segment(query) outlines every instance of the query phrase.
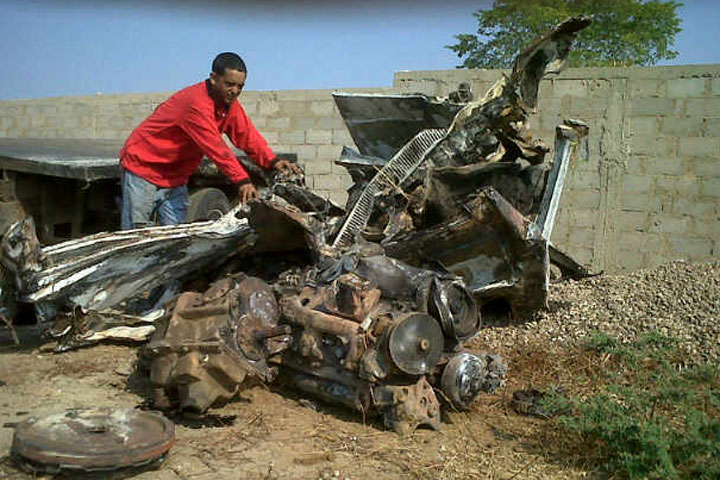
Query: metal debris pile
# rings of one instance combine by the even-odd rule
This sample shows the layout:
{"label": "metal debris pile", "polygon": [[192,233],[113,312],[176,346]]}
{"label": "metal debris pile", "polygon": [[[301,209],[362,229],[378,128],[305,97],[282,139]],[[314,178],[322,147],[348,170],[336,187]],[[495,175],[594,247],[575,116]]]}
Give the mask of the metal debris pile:
{"label": "metal debris pile", "polygon": [[[544,161],[549,148],[529,135],[525,120],[535,106],[539,80],[547,73],[557,72],[576,34],[590,21],[573,17],[520,53],[511,74],[499,80],[481,100],[459,103],[473,95],[433,98],[422,95],[333,95],[358,150],[345,149],[337,163],[346,167],[354,180],[345,209],[305,189],[303,179],[278,176],[269,181],[260,200],[232,210],[218,221],[99,234],[49,247],[39,246],[31,220],[15,224],[2,240],[1,259],[5,277],[0,293],[6,296],[2,314],[11,319],[17,303],[32,304],[40,324],[58,339],[59,350],[83,346],[103,338],[152,338],[139,352],[154,388],[154,407],[204,412],[216,402],[230,400],[248,381],[280,382],[323,399],[357,409],[365,416],[380,413],[386,426],[403,434],[421,425],[440,428],[442,406],[465,409],[483,392],[491,392],[503,383],[508,367],[497,354],[467,349],[466,342],[480,331],[482,309],[492,302],[518,314],[546,306],[550,262],[556,263],[565,274],[579,275],[587,272],[548,243],[569,161],[588,130],[583,123],[569,120],[558,128],[553,162]],[[174,298],[159,311],[163,290]]]}

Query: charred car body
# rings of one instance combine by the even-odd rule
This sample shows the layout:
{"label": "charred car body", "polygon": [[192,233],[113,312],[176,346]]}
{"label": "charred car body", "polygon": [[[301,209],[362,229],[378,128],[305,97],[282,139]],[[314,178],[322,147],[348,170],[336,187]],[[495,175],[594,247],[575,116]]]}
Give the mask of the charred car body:
{"label": "charred car body", "polygon": [[[191,280],[201,272],[217,281],[181,294],[168,305],[164,319],[153,323],[154,336],[140,351],[154,387],[154,406],[203,412],[217,401],[228,400],[251,379],[267,383],[276,379],[323,399],[382,416],[386,426],[404,433],[422,425],[439,428],[442,404],[466,409],[481,392],[492,392],[502,383],[508,369],[499,356],[467,348],[468,342],[481,328],[481,309],[489,302],[500,300],[516,313],[545,307],[551,259],[565,272],[582,273],[584,269],[548,245],[568,161],[588,128],[579,121],[567,121],[558,128],[553,162],[543,161],[550,148],[530,138],[524,121],[536,104],[539,79],[561,67],[576,33],[590,21],[573,17],[520,53],[510,76],[503,76],[482,99],[465,103],[419,95],[333,95],[359,151],[346,148],[337,163],[346,167],[355,181],[344,210],[305,189],[301,178],[275,177],[261,199],[214,222],[139,230],[126,234],[103,234],[46,248],[40,247],[27,223],[13,226],[3,240],[2,259],[6,276],[4,292],[14,289],[15,299],[34,304],[44,322],[73,319],[62,333],[66,346],[80,345],[88,336],[88,319],[113,318],[128,307],[127,298],[176,278]],[[145,258],[143,266],[130,273],[108,259],[129,263]],[[162,245],[171,246],[175,255],[161,260]]]}

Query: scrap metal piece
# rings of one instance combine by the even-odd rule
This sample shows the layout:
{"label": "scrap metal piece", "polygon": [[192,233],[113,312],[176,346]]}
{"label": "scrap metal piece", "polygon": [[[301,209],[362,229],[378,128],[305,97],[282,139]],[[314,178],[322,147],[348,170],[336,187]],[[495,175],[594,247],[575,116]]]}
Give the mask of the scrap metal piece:
{"label": "scrap metal piece", "polygon": [[421,132],[400,149],[367,185],[347,216],[340,231],[335,238],[332,244],[334,248],[340,248],[347,247],[353,242],[354,238],[367,223],[373,210],[376,195],[381,191],[387,188],[394,188],[402,184],[417,168],[424,160],[429,151],[445,137],[447,131],[443,129],[428,129]]}
{"label": "scrap metal piece", "polygon": [[165,329],[158,331],[152,341],[142,349],[141,356],[150,367],[150,378],[155,393],[154,406],[165,410],[177,403],[181,409],[203,412],[216,401],[229,399],[236,393],[247,377],[253,377],[267,383],[275,379],[278,369],[268,364],[268,358],[289,347],[291,343],[289,328],[279,324],[279,309],[270,287],[258,278],[239,276],[216,282],[204,293],[185,292],[178,297],[173,314]]}
{"label": "scrap metal piece", "polygon": [[453,220],[422,231],[399,235],[385,245],[387,254],[413,265],[418,265],[429,260],[437,261],[453,274],[461,277],[478,300],[485,301],[497,298],[505,299],[515,312],[532,311],[546,306],[549,275],[548,242],[541,236],[535,224],[521,214],[491,187],[482,188],[477,197],[465,205],[465,213]]}
{"label": "scrap metal piece", "polygon": [[589,128],[586,123],[576,120],[568,119],[556,128],[556,138],[555,157],[547,179],[545,190],[540,206],[540,212],[535,221],[545,239],[550,240],[564,186],[565,179],[571,159],[579,143],[584,140],[586,143]]}
{"label": "scrap metal piece", "polygon": [[10,452],[13,459],[30,472],[53,474],[77,472],[105,472],[131,467],[145,466],[163,461],[175,441],[174,424],[163,416],[152,412],[128,409],[93,408],[89,409],[74,409],[41,417],[32,417],[16,425]]}
{"label": "scrap metal piece", "polygon": [[334,92],[332,96],[355,144],[363,155],[387,160],[394,156],[405,144],[423,130],[434,129],[446,129],[463,105],[420,94],[374,94]]}
{"label": "scrap metal piece", "polygon": [[411,432],[421,425],[426,425],[435,430],[440,430],[441,425],[440,410],[440,405],[431,386],[425,377],[421,377],[415,384],[405,385],[384,385],[372,388],[374,405],[382,411],[385,426],[404,436]]}
{"label": "scrap metal piece", "polygon": [[482,391],[483,384],[487,373],[486,365],[484,360],[478,356],[467,352],[463,352],[451,358],[445,367],[443,371],[440,383],[443,392],[455,408],[466,410]]}
{"label": "scrap metal piece", "polygon": [[423,375],[429,373],[437,364],[444,349],[443,333],[437,322],[429,315],[417,312],[411,312],[400,317],[394,322],[388,337],[388,351],[394,365],[405,374],[412,375]]}
{"label": "scrap metal piece", "polygon": [[93,235],[42,248],[36,238],[33,222],[30,218],[13,225],[2,239],[0,258],[4,267],[12,274],[19,301],[35,304],[41,322],[49,322],[57,311],[72,311],[77,308],[98,311],[115,306],[132,296],[168,282],[225,262],[228,256],[248,250],[254,243],[257,236],[246,220],[236,217],[237,210],[233,210],[217,221],[146,228]]}

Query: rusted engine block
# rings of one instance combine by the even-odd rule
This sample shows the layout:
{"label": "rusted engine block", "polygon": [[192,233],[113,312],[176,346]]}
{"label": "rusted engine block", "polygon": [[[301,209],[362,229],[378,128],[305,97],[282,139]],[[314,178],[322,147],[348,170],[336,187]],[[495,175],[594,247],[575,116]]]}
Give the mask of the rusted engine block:
{"label": "rusted engine block", "polygon": [[205,293],[186,292],[179,296],[172,315],[165,328],[159,328],[150,343],[140,351],[141,359],[149,366],[151,382],[154,388],[154,407],[162,409],[177,407],[183,410],[203,412],[217,401],[229,400],[245,381],[253,378],[263,382],[273,381],[277,374],[277,367],[268,364],[267,359],[290,346],[290,326],[279,325],[279,308],[271,288],[258,278],[237,275],[214,283]]}
{"label": "rusted engine block", "polygon": [[307,285],[296,294],[284,296],[280,302],[285,320],[292,326],[293,345],[279,356],[282,365],[281,378],[292,386],[329,401],[341,403],[367,414],[379,412],[386,426],[404,435],[423,424],[437,430],[440,426],[441,403],[434,391],[442,391],[443,403],[451,403],[455,408],[464,409],[482,392],[492,392],[504,379],[506,367],[498,357],[462,349],[462,342],[475,334],[480,327],[479,313],[472,296],[457,278],[415,268],[384,256],[371,256],[349,261],[347,257],[339,261],[353,269],[320,286]]}

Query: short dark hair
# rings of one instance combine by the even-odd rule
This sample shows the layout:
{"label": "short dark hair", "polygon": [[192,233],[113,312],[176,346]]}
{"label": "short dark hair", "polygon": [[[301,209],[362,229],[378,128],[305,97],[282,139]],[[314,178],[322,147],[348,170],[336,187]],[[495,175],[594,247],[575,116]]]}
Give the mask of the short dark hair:
{"label": "short dark hair", "polygon": [[213,61],[212,66],[212,72],[213,72],[219,75],[223,75],[226,69],[237,70],[241,72],[247,73],[246,65],[241,57],[235,53],[231,52],[224,52],[217,55]]}

